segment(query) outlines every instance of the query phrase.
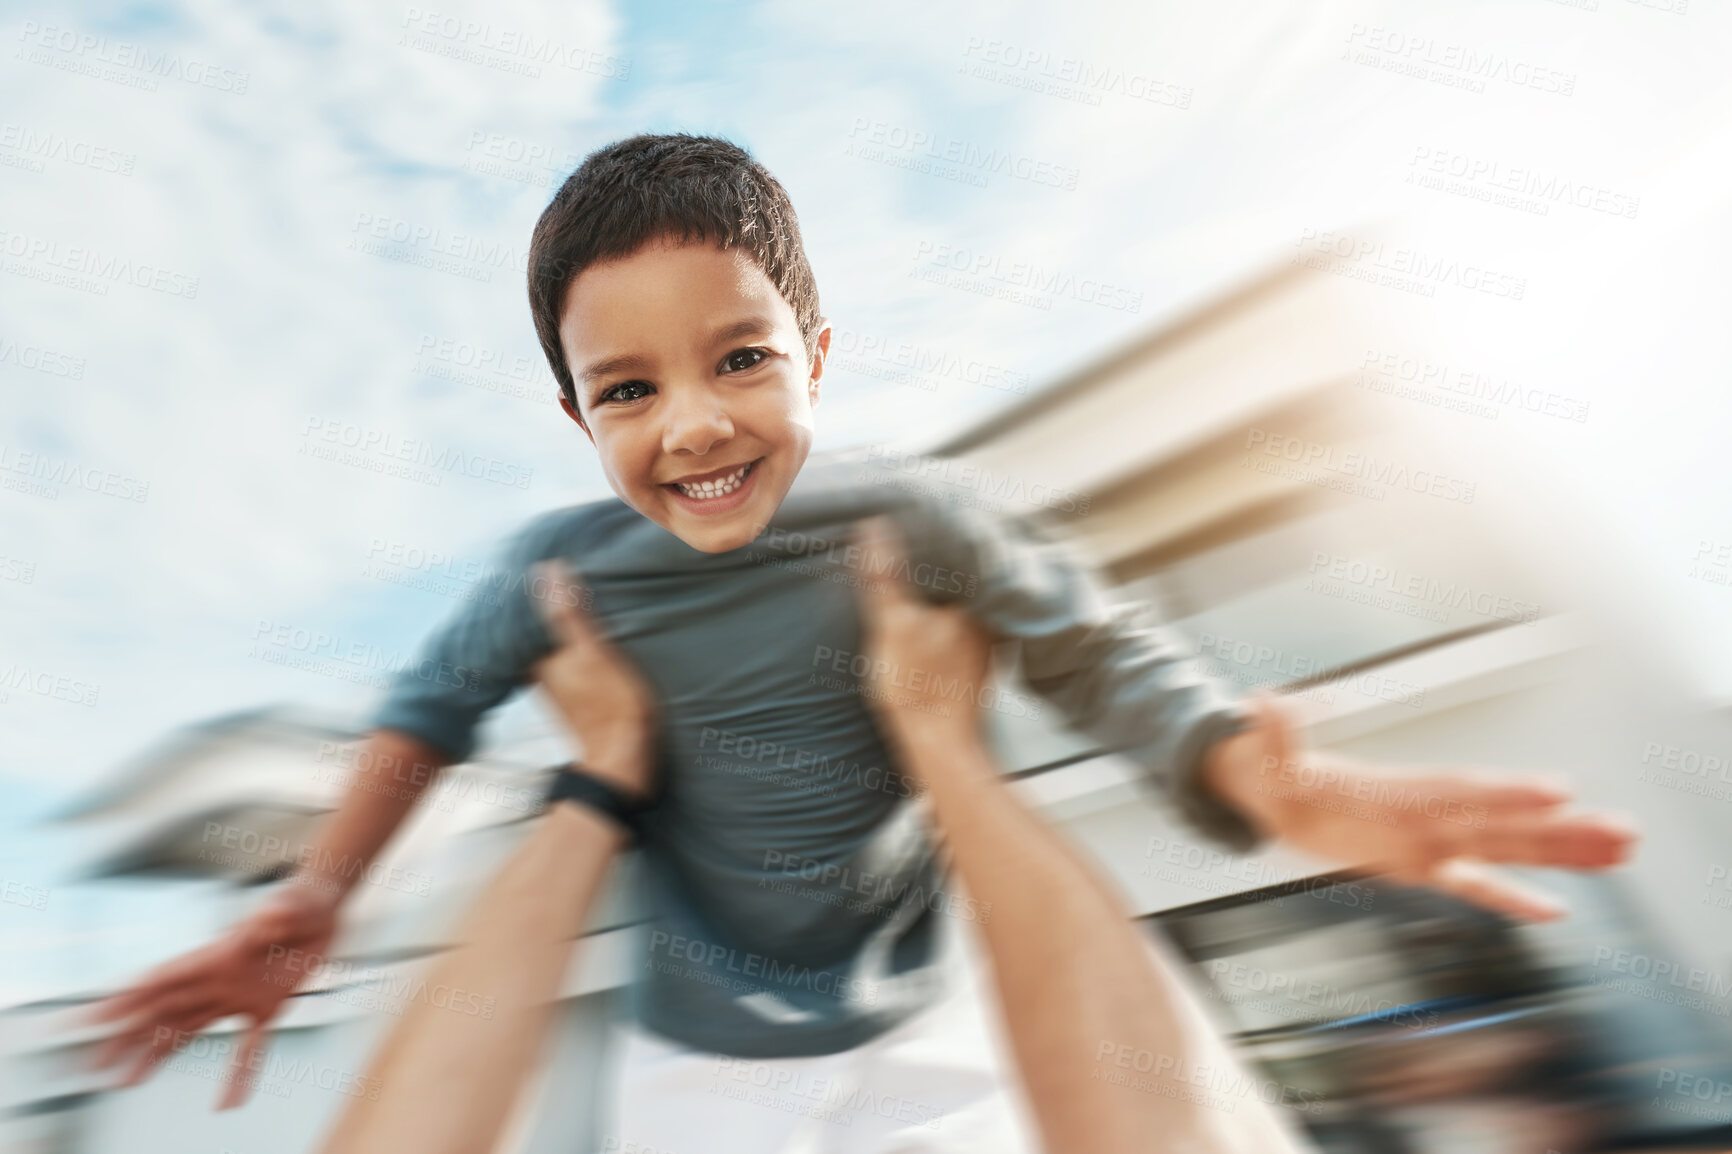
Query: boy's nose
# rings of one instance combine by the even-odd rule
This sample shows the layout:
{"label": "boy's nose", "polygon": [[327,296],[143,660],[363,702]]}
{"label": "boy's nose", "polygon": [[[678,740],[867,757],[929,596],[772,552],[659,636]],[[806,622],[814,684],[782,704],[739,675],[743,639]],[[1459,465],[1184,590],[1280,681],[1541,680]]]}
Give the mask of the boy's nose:
{"label": "boy's nose", "polygon": [[735,430],[725,409],[716,398],[705,395],[706,390],[693,395],[671,398],[674,402],[664,406],[663,451],[669,453],[686,453],[701,455],[732,437]]}

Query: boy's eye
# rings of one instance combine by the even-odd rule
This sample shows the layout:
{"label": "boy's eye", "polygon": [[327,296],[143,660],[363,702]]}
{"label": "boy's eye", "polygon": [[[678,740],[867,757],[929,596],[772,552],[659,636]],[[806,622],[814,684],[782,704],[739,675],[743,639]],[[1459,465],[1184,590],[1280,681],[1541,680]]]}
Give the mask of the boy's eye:
{"label": "boy's eye", "polygon": [[600,402],[626,402],[638,400],[650,393],[652,386],[646,381],[629,381],[607,388],[596,398]]}
{"label": "boy's eye", "polygon": [[765,350],[758,348],[742,348],[732,352],[725,357],[722,366],[725,371],[742,371],[754,367],[769,355]]}

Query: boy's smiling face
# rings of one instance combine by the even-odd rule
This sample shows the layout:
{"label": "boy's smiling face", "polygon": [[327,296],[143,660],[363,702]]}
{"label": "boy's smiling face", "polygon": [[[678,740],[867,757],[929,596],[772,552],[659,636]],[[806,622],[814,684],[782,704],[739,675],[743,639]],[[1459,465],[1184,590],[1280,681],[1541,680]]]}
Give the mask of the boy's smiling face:
{"label": "boy's smiling face", "polygon": [[818,334],[816,358],[809,359],[792,309],[749,254],[703,242],[653,242],[630,256],[588,266],[570,284],[560,316],[559,337],[576,385],[577,409],[562,398],[562,406],[591,436],[610,486],[628,505],[702,552],[723,552],[747,545],[766,528],[810,452],[813,410],[831,337],[828,325]]}

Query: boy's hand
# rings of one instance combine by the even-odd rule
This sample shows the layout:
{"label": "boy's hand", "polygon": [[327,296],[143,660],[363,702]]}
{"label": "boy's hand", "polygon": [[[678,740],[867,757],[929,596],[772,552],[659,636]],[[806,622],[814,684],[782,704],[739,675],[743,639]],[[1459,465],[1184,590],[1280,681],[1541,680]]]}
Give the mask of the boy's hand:
{"label": "boy's hand", "polygon": [[989,676],[991,640],[961,608],[928,605],[899,576],[906,568],[905,548],[893,522],[882,516],[863,521],[854,534],[864,559],[865,578],[861,586],[867,639],[865,649],[871,664],[862,691],[895,737],[946,734],[972,738],[979,728],[978,700]]}
{"label": "boy's hand", "polygon": [[1566,911],[1554,901],[1499,877],[1484,862],[1599,870],[1626,861],[1639,834],[1627,822],[1610,815],[1585,813],[1568,808],[1570,790],[1547,780],[1458,771],[1416,776],[1299,749],[1290,719],[1268,696],[1260,695],[1250,701],[1259,719],[1256,728],[1217,743],[1209,752],[1204,781],[1267,834],[1296,849],[1329,860],[1377,869],[1404,883],[1428,886],[1481,906],[1528,920],[1552,920]]}
{"label": "boy's hand", "polygon": [[312,975],[324,958],[337,929],[338,898],[326,891],[291,880],[217,941],[164,963],[126,989],[96,1003],[86,1011],[90,1022],[120,1019],[120,1028],[99,1049],[92,1064],[97,1070],[136,1056],[122,1086],[130,1086],[148,1077],[154,1066],[209,1023],[238,1013],[250,1018],[250,1024],[230,1066],[228,1083],[217,1109],[242,1105],[252,1087],[251,1071],[263,1062],[258,1053],[283,1001]]}
{"label": "boy's hand", "polygon": [[538,610],[558,648],[533,668],[533,674],[550,703],[582,745],[582,767],[638,798],[651,793],[651,736],[656,712],[653,694],[631,662],[606,639],[585,610],[591,601],[587,590],[565,561],[546,561],[535,566],[536,587],[548,592],[535,598]]}

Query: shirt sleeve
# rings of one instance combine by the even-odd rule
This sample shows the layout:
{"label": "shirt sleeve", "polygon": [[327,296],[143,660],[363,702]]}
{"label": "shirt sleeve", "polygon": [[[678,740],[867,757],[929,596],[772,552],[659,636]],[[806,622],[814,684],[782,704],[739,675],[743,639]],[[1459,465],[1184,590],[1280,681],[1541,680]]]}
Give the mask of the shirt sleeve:
{"label": "shirt sleeve", "polygon": [[397,672],[385,699],[373,716],[373,727],[400,731],[439,750],[454,763],[467,760],[474,752],[477,729],[485,714],[527,683],[533,665],[552,651],[553,642],[533,604],[531,564],[554,554],[561,517],[554,513],[538,520],[505,544],[483,577],[465,591],[465,600],[425,642],[413,661]]}
{"label": "shirt sleeve", "polygon": [[1201,833],[1243,854],[1265,841],[1244,817],[1205,788],[1201,780],[1205,752],[1213,743],[1252,726],[1250,709],[1217,681],[1207,676],[1173,633],[1149,621],[1145,607],[1111,604],[1097,579],[1072,551],[1021,521],[935,499],[906,505],[897,515],[912,561],[924,560],[960,574],[962,580],[945,582],[935,599],[961,603],[999,637],[1017,643],[1028,687],[1053,704],[1072,727],[1142,766],[1149,780],[1172,800],[1182,817]]}

